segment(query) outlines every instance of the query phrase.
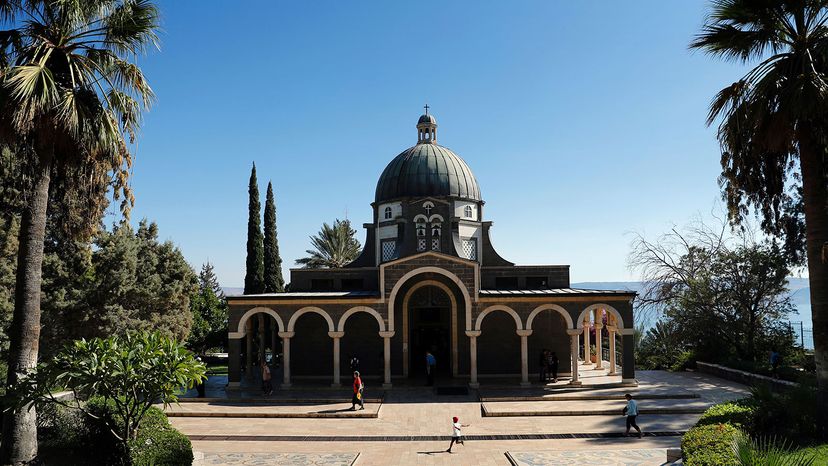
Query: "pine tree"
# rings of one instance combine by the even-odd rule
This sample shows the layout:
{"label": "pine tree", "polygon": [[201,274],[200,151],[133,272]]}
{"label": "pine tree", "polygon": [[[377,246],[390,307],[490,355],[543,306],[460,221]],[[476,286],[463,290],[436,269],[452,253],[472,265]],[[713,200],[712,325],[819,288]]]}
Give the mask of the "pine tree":
{"label": "pine tree", "polygon": [[265,292],[268,293],[284,292],[284,282],[281,269],[281,260],[279,252],[276,228],[276,213],[274,196],[271,182],[268,182],[264,215],[264,278]]}
{"label": "pine tree", "polygon": [[264,292],[264,263],[263,240],[261,226],[261,207],[258,189],[255,162],[252,168],[249,184],[249,209],[248,228],[247,247],[246,270],[244,285],[244,294],[259,294]]}
{"label": "pine tree", "polygon": [[217,277],[214,271],[214,266],[209,261],[202,265],[202,269],[199,275],[199,287],[202,292],[210,291],[222,300],[225,296],[222,289],[219,284]]}

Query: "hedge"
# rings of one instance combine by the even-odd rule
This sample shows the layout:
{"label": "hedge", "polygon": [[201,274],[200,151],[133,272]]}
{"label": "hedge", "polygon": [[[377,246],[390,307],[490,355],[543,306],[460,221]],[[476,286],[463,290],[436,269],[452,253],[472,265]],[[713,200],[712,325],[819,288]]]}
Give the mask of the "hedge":
{"label": "hedge", "polygon": [[739,466],[737,460],[732,449],[733,438],[739,432],[735,427],[729,424],[711,424],[693,427],[682,436],[681,447],[685,466]]}
{"label": "hedge", "polygon": [[[124,451],[122,444],[118,442],[105,424],[76,410],[46,405],[50,408],[38,412],[39,422],[42,428],[40,441],[43,445],[61,455],[64,459],[68,458],[86,465],[169,466],[191,465],[193,460],[192,446],[190,440],[172,427],[163,411],[154,407],[150,408],[141,422],[137,438],[129,443],[128,451]],[[87,402],[87,409],[95,415],[118,423],[112,401],[105,403],[101,398],[93,398]]]}
{"label": "hedge", "polygon": [[703,425],[720,424],[728,423],[736,427],[746,431],[751,431],[754,423],[755,407],[748,405],[747,400],[738,400],[723,403],[712,406],[703,413],[696,425],[699,426]]}

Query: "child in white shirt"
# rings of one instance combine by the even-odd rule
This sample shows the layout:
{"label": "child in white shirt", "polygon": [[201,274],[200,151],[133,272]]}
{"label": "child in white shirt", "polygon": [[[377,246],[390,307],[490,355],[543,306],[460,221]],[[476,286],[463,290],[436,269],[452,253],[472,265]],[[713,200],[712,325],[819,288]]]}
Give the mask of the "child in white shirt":
{"label": "child in white shirt", "polygon": [[632,395],[628,393],[625,396],[627,403],[622,413],[626,416],[626,430],[625,435],[629,436],[630,428],[633,426],[638,433],[638,437],[642,439],[642,432],[636,422],[636,418],[638,414],[638,409],[636,401],[632,399]]}
{"label": "child in white shirt", "polygon": [[448,449],[447,450],[448,453],[452,453],[451,449],[455,443],[459,444],[464,445],[464,441],[462,439],[462,434],[461,427],[467,427],[470,425],[460,424],[458,417],[453,417],[452,430],[452,438]]}

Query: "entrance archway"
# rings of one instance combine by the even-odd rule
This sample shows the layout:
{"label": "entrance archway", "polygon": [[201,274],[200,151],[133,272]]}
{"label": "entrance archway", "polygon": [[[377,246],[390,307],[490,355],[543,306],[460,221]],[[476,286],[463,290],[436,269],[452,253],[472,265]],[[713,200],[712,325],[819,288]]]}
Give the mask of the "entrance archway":
{"label": "entrance archway", "polygon": [[427,282],[412,289],[404,301],[404,313],[407,323],[406,328],[408,377],[425,377],[425,354],[428,350],[434,355],[437,361],[436,373],[438,377],[450,377],[456,370],[456,302],[452,294],[437,282]]}

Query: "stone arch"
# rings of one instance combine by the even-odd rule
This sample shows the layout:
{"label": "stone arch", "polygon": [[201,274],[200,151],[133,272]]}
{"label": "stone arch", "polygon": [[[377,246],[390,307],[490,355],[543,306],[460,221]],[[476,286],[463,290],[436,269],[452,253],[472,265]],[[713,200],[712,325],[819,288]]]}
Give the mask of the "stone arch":
{"label": "stone arch", "polygon": [[414,217],[413,222],[416,223],[420,222],[424,223],[428,222],[428,218],[423,214],[419,214]]}
{"label": "stone arch", "polygon": [[439,220],[440,223],[444,223],[444,220],[442,216],[438,214],[432,214],[428,219],[429,222],[434,222],[435,219]]}
{"label": "stone arch", "polygon": [[326,321],[328,325],[330,333],[335,331],[335,327],[332,319],[328,313],[322,309],[317,307],[311,306],[307,306],[309,307],[304,307],[293,313],[288,323],[287,330],[289,332],[293,332],[294,330],[296,320],[303,314],[311,312],[316,313],[322,316]]}
{"label": "stone arch", "polygon": [[337,330],[340,332],[344,332],[345,324],[348,318],[355,313],[360,312],[364,312],[372,315],[377,321],[379,325],[379,331],[382,332],[386,331],[384,321],[381,315],[375,310],[371,308],[364,306],[358,306],[351,308],[345,312],[339,320]]}
{"label": "stone arch", "polygon": [[472,326],[471,310],[472,302],[471,297],[467,288],[457,275],[438,267],[428,266],[415,269],[410,271],[401,277],[394,286],[389,296],[389,302],[388,306],[389,312],[389,331],[395,331],[394,318],[394,308],[396,296],[403,285],[414,276],[426,273],[434,273],[442,275],[451,280],[460,290],[464,298],[465,304],[465,315],[466,329],[470,330]]}
{"label": "stone arch", "polygon": [[625,328],[623,319],[618,311],[613,307],[607,304],[600,303],[596,303],[591,305],[586,308],[580,313],[576,322],[578,329],[583,328],[583,321],[585,316],[590,312],[596,309],[603,309],[610,313],[615,317],[618,324],[618,328],[621,329]]}
{"label": "stone arch", "polygon": [[552,310],[556,311],[561,314],[564,319],[566,323],[567,328],[571,329],[574,328],[571,316],[564,308],[558,305],[554,304],[546,304],[537,307],[530,313],[527,319],[526,325],[526,329],[532,330],[532,325],[533,321],[538,314],[543,311],[548,310]]}
{"label": "stone arch", "polygon": [[483,310],[479,315],[476,321],[474,329],[477,331],[481,330],[481,326],[484,318],[488,314],[495,311],[503,311],[511,315],[515,321],[517,330],[521,330],[524,328],[521,321],[520,317],[515,310],[507,306],[503,305],[492,305]]}
{"label": "stone arch", "polygon": [[258,313],[264,313],[272,316],[277,323],[279,331],[281,332],[285,330],[284,324],[281,318],[273,309],[264,307],[255,307],[245,312],[242,316],[239,321],[237,332],[230,332],[230,338],[240,338],[245,336],[245,325],[249,318]]}

